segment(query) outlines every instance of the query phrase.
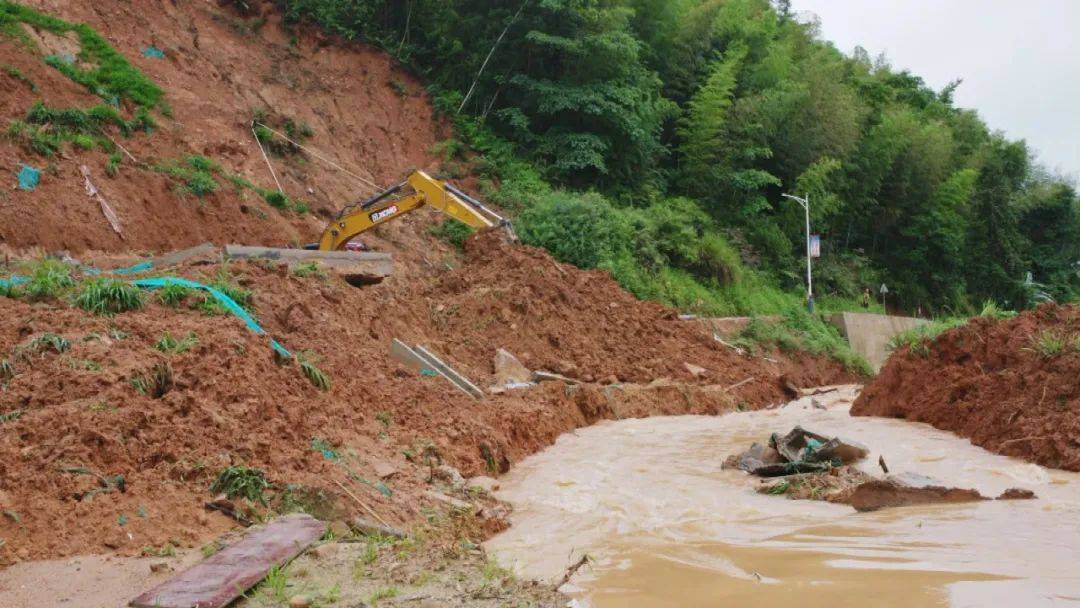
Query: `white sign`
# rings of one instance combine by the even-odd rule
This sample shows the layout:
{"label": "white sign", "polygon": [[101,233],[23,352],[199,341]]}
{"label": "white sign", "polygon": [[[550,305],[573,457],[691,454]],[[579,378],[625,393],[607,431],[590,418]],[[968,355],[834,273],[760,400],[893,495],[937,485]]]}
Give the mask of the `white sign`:
{"label": "white sign", "polygon": [[887,286],[883,283],[880,288],[879,291],[880,294],[884,295],[889,293]]}
{"label": "white sign", "polygon": [[397,213],[399,208],[395,205],[393,205],[371,214],[370,215],[370,220],[374,223],[387,218]]}
{"label": "white sign", "polygon": [[815,258],[821,258],[821,239],[820,235],[811,235],[809,243],[810,257]]}

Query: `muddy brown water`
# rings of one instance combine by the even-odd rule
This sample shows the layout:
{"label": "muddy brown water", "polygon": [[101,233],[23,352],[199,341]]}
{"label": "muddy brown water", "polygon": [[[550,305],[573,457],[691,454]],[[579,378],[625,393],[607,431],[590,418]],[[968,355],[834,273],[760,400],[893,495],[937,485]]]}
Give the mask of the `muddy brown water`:
{"label": "muddy brown water", "polygon": [[[925,425],[896,420],[852,417],[847,412],[856,389],[852,387],[816,397],[828,410],[812,408],[808,397],[779,409],[711,417],[687,416],[604,422],[561,437],[554,446],[523,461],[501,480],[500,497],[515,504],[512,527],[486,544],[498,560],[526,577],[556,581],[586,552],[593,560],[564,586],[578,605],[592,608],[744,605],[842,608],[848,606],[1080,606],[1080,476],[992,454],[960,438]],[[725,456],[797,424],[824,434],[845,436],[868,445],[873,452],[860,466],[878,475],[878,456],[883,456],[892,472],[917,472],[953,486],[974,488],[991,497],[1012,486],[1032,489],[1039,500],[908,507],[858,514],[851,507],[756,494],[757,480],[740,471],[720,469]]]}

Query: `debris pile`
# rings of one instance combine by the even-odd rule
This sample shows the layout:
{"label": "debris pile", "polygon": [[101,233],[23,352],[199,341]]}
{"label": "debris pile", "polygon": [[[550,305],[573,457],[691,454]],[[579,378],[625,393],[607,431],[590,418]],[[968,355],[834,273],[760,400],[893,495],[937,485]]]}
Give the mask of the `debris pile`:
{"label": "debris pile", "polygon": [[[945,487],[929,477],[908,473],[877,478],[854,465],[871,453],[868,448],[856,442],[835,437],[830,438],[797,426],[784,436],[774,432],[766,445],[754,442],[744,453],[728,456],[723,465],[724,469],[736,468],[764,478],[757,489],[759,493],[784,496],[799,500],[818,500],[852,505],[859,512],[879,510],[883,508],[926,504],[972,502],[986,499],[977,490]],[[1001,494],[999,500],[1036,498],[1031,491],[1012,488]],[[878,460],[882,469],[887,473],[883,458]]]}

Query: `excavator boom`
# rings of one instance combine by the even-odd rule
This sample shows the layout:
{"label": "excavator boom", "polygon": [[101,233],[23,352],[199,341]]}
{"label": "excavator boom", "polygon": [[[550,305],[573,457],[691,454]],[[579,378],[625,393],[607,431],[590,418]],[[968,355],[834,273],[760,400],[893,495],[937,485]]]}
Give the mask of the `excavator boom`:
{"label": "excavator boom", "polygon": [[[318,249],[322,251],[343,250],[347,243],[358,235],[378,225],[392,220],[425,205],[430,206],[471,227],[481,230],[503,225],[514,239],[510,223],[478,201],[449,184],[431,177],[422,171],[415,171],[405,181],[363,202],[345,207],[325,229],[318,244]],[[401,196],[397,195],[408,190],[412,192]]]}

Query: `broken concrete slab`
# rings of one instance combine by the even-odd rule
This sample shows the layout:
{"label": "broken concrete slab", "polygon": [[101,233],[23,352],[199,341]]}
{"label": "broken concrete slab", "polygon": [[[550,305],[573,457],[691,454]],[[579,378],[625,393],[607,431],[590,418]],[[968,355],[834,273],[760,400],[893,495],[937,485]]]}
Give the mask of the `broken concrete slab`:
{"label": "broken concrete slab", "polygon": [[193,247],[154,257],[149,260],[153,265],[154,268],[164,268],[178,265],[184,262],[205,258],[209,260],[218,256],[219,252],[218,248],[211,243],[207,242]]}
{"label": "broken concrete slab", "polygon": [[430,376],[442,375],[423,358],[418,355],[413,349],[398,339],[394,339],[391,344],[390,351],[391,358],[411,369],[423,375]]}
{"label": "broken concrete slab", "polygon": [[129,604],[132,608],[223,608],[265,577],[271,568],[288,563],[323,535],[327,525],[306,514],[292,514],[276,519],[265,526],[251,531],[240,541],[205,559],[186,571],[133,599]]}
{"label": "broken concrete slab", "polygon": [[497,386],[505,386],[516,385],[530,382],[532,377],[532,372],[511,353],[503,348],[498,348],[495,354],[493,362],[495,377]]}
{"label": "broken concrete slab", "polygon": [[467,394],[477,399],[481,399],[484,395],[483,391],[464,376],[448,365],[430,351],[422,346],[418,345],[413,352],[420,357],[429,365],[435,369],[461,390]]}
{"label": "broken concrete slab", "polygon": [[474,398],[478,399],[483,396],[483,392],[465,377],[446,364],[428,350],[418,345],[415,349],[395,338],[391,344],[390,352],[391,358],[420,373],[427,376],[441,376],[447,379],[452,385]]}
{"label": "broken concrete slab", "polygon": [[260,259],[273,261],[293,267],[297,265],[315,262],[341,276],[348,282],[359,285],[379,282],[393,273],[393,260],[390,254],[375,252],[329,251],[225,245],[225,257],[233,259]]}

